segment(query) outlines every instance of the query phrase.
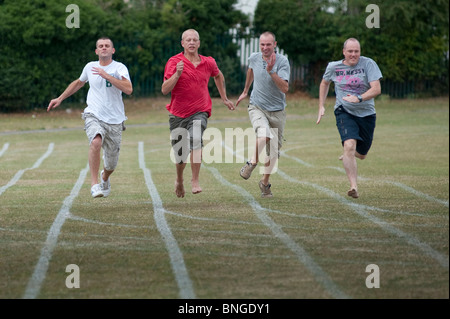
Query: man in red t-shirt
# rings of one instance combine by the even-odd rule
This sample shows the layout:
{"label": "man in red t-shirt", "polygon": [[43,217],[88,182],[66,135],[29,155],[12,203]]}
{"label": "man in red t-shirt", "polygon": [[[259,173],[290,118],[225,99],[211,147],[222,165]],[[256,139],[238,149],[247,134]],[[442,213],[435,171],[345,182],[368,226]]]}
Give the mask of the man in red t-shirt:
{"label": "man in red t-shirt", "polygon": [[175,192],[178,197],[184,197],[185,193],[183,182],[183,174],[188,156],[190,153],[192,176],[191,185],[193,194],[201,193],[202,189],[199,184],[199,175],[202,157],[203,133],[206,128],[208,119],[211,115],[212,102],[208,90],[208,84],[210,77],[214,78],[215,83],[223,102],[230,110],[234,110],[234,103],[227,99],[224,77],[213,58],[199,55],[200,39],[198,32],[193,29],[188,29],[182,33],[181,44],[185,51],[170,58],[166,64],[164,74],[164,81],[162,85],[162,93],[166,95],[171,92],[171,102],[166,107],[170,113],[169,118],[172,145],[176,159],[176,171]]}

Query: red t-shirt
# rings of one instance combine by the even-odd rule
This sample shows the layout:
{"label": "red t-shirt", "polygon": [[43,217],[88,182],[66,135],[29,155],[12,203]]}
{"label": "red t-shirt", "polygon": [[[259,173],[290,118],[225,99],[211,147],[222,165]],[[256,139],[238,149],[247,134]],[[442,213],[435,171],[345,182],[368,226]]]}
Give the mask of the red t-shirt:
{"label": "red t-shirt", "polygon": [[170,78],[176,71],[176,65],[180,60],[184,60],[184,66],[182,74],[177,83],[171,92],[171,102],[166,107],[169,112],[174,115],[182,118],[186,118],[198,112],[207,112],[209,118],[211,115],[211,109],[212,103],[208,89],[208,84],[210,77],[214,77],[219,74],[219,70],[214,58],[200,55],[201,60],[200,64],[196,67],[186,58],[182,52],[170,58],[166,64],[164,74],[164,81]]}

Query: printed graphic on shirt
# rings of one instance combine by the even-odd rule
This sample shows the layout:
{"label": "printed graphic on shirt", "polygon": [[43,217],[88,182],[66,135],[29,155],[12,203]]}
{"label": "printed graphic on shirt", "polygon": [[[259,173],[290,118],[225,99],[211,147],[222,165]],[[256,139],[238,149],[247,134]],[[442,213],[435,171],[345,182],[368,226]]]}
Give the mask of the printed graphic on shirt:
{"label": "printed graphic on shirt", "polygon": [[364,81],[360,76],[365,76],[365,70],[363,69],[346,70],[340,69],[335,69],[336,80],[343,89],[345,91],[351,93],[359,94],[364,92]]}

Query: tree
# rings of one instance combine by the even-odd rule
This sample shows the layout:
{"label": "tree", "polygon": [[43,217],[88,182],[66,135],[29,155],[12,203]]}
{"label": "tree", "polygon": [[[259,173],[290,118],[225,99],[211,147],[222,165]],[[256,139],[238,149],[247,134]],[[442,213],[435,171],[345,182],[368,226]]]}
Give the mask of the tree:
{"label": "tree", "polygon": [[[260,0],[255,13],[255,32],[270,30],[276,34],[279,45],[295,62],[309,65],[312,81],[317,87],[328,61],[342,59],[342,44],[348,37],[356,37],[360,41],[363,55],[371,57],[379,64],[385,80],[397,82],[414,81],[418,82],[429,81],[438,81],[444,84],[444,91],[448,92],[448,74],[449,4],[446,0],[425,1],[405,0],[393,1],[381,0],[375,1],[380,13],[380,28],[367,28],[366,19],[369,14],[365,11],[368,4],[366,0]],[[281,24],[279,18],[283,17]]]}
{"label": "tree", "polygon": [[[217,1],[203,0],[132,0],[126,3],[122,0],[76,0],[80,15],[80,28],[69,28],[66,24],[67,13],[66,8],[72,1],[48,0],[0,0],[0,63],[3,72],[0,81],[0,111],[5,112],[23,110],[46,105],[50,99],[60,94],[68,84],[79,76],[83,67],[87,62],[99,59],[95,54],[95,41],[102,36],[107,36],[113,39],[116,49],[115,59],[126,64],[134,83],[134,96],[145,95],[160,91],[165,63],[170,56],[181,51],[180,38],[182,31],[189,28],[195,28],[200,32],[202,44],[201,54],[214,56],[228,80],[238,72],[239,64],[236,54],[236,48],[228,35],[228,30],[239,24],[245,27],[248,23],[246,16],[232,7],[237,0],[221,0]],[[88,86],[84,86],[72,99],[85,99]]]}

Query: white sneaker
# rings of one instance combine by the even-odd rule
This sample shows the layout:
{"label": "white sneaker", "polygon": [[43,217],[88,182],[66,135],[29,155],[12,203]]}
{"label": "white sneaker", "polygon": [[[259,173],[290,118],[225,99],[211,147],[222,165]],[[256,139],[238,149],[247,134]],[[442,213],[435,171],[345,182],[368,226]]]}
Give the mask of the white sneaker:
{"label": "white sneaker", "polygon": [[91,187],[91,196],[94,198],[103,197],[104,195],[101,188],[100,184],[96,184]]}
{"label": "white sneaker", "polygon": [[109,178],[107,179],[109,180],[105,181],[103,180],[103,176],[104,170],[102,170],[100,176],[101,181],[100,185],[101,189],[102,192],[104,197],[110,196],[109,195],[111,190],[111,186]]}

